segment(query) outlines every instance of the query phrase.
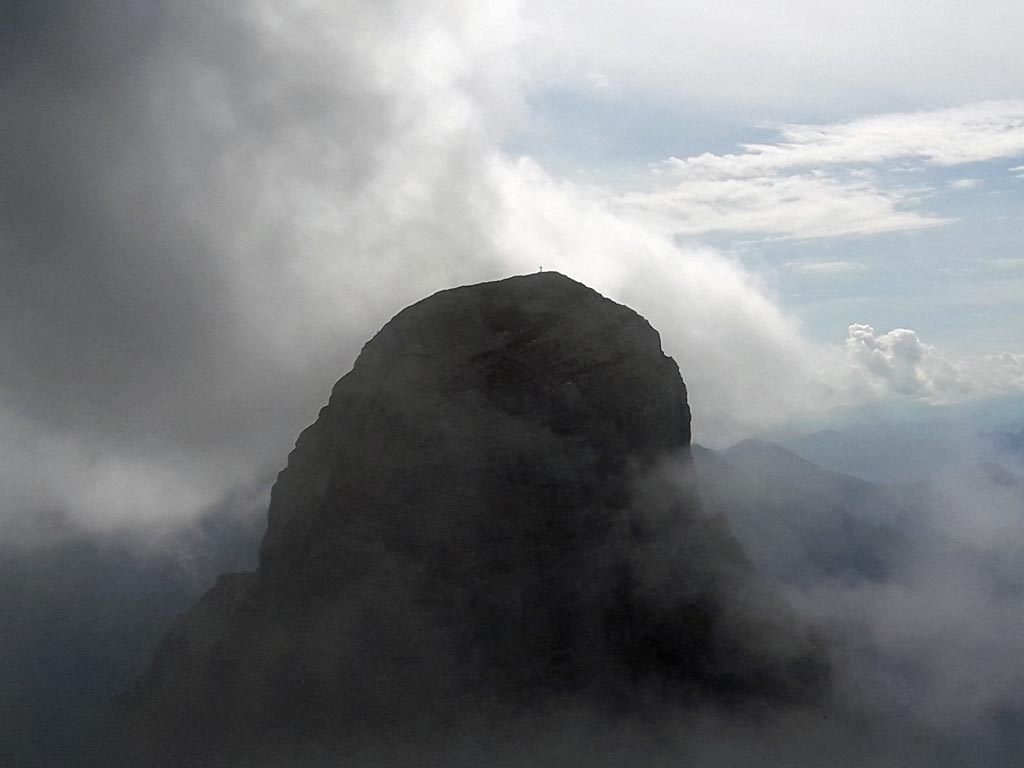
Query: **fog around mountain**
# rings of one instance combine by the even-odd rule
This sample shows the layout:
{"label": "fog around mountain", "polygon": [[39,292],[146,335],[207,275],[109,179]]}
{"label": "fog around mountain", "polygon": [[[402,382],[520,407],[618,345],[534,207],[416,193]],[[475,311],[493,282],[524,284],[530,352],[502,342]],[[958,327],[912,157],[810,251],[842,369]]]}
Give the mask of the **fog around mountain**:
{"label": "fog around mountain", "polygon": [[[1024,429],[1006,406],[945,421],[882,421],[786,438],[804,454],[765,440],[746,440],[721,451],[692,447],[704,521],[685,535],[683,571],[692,575],[721,568],[737,555],[722,543],[734,535],[751,566],[801,623],[813,627],[830,662],[832,691],[826,707],[767,706],[739,711],[710,696],[696,705],[660,707],[625,716],[571,702],[532,710],[506,721],[500,734],[484,723],[366,743],[352,758],[356,765],[622,765],[755,766],[770,762],[803,766],[841,757],[846,765],[955,766],[1010,763],[1024,753],[1024,675],[1020,667],[1024,644],[1018,625],[1024,610]],[[208,509],[191,525],[98,532],[61,513],[27,516],[10,528],[0,550],[0,608],[7,619],[0,641],[0,761],[11,766],[103,766],[114,701],[129,692],[171,625],[225,571],[252,570],[266,525],[268,478]],[[601,355],[607,331],[584,327],[567,348],[582,356]],[[834,465],[889,468],[890,477],[912,477],[913,481],[883,482],[837,471]],[[633,564],[654,573],[666,567],[663,543],[653,540]],[[582,402],[576,394],[549,414],[558,424],[576,429]],[[300,768],[332,764],[309,754],[288,754],[267,764]],[[418,391],[399,396],[403,418],[415,419]],[[465,376],[463,362],[432,363],[443,376]],[[616,391],[625,408],[637,394],[631,384]],[[393,338],[406,339],[424,323],[411,322]],[[377,379],[370,375],[363,397],[373,397]],[[746,593],[764,609],[764,589]],[[372,352],[381,371],[391,370],[385,356]],[[656,420],[641,432],[657,435]],[[767,638],[750,635],[754,648]],[[571,567],[557,579],[573,579]],[[533,447],[533,437],[514,444]],[[462,334],[474,326],[456,323]],[[412,371],[430,370],[415,361]]]}
{"label": "fog around mountain", "polygon": [[[684,375],[694,406],[693,435],[723,455],[706,455],[706,496],[805,622],[819,622],[836,657],[842,715],[742,720],[712,712],[663,725],[597,722],[568,712],[509,730],[502,754],[483,759],[466,740],[448,747],[476,762],[607,763],[785,764],[960,765],[1019,763],[1020,615],[1018,460],[1024,409],[1024,163],[1024,3],[867,0],[687,3],[539,0],[327,0],[182,3],[169,0],[18,0],[0,5],[0,627],[0,765],[93,765],[112,695],[131,686],[175,615],[192,605],[222,571],[253,568],[265,522],[271,478],[363,343],[391,314],[434,289],[557,268],[636,308],[658,328]],[[755,434],[830,472],[756,444],[727,447]],[[400,751],[363,762],[409,762]]]}
{"label": "fog around mountain", "polygon": [[252,567],[265,521],[265,495],[258,493],[259,502],[240,497],[209,511],[194,524],[171,534],[100,534],[59,516],[52,517],[43,531],[33,524],[18,541],[5,541],[0,547],[0,613],[5,617],[0,642],[0,763],[9,766],[99,766],[113,699],[129,690],[174,618],[189,607],[222,571]]}
{"label": "fog around mountain", "polygon": [[914,764],[921,754],[911,745],[914,734],[941,748],[935,764],[1010,763],[1024,748],[1019,727],[1024,717],[1019,623],[1024,607],[1024,477],[996,464],[965,464],[911,484],[876,484],[822,469],[776,445],[751,440],[718,454],[697,453],[709,506],[727,516],[734,531],[761,570],[787,586],[786,595],[804,616],[814,617],[827,636],[844,686],[840,696],[862,715],[868,730],[900,742],[906,738],[905,764]]}
{"label": "fog around mountain", "polygon": [[[955,766],[1010,763],[1024,752],[1019,618],[1024,612],[1024,484],[1018,476],[986,466],[967,467],[932,481],[898,485],[873,483],[823,469],[773,444],[746,442],[718,453],[694,447],[702,491],[710,514],[723,514],[758,569],[780,586],[797,612],[823,629],[836,670],[841,711],[826,720],[795,715],[738,721],[712,711],[671,724],[597,723],[571,711],[542,724],[525,722],[507,734],[506,753],[486,755],[495,765],[562,764],[583,758],[597,765],[763,765],[766,758],[798,766],[840,759],[844,765]],[[45,532],[25,530],[20,545],[6,544],[0,559],[0,599],[7,622],[1,635],[0,760],[11,766],[91,766],[95,759],[113,695],[130,687],[175,614],[186,609],[221,571],[252,567],[264,523],[265,497],[257,493],[229,508],[210,510],[203,523],[167,538],[96,534],[55,518]],[[402,765],[409,757],[398,750],[373,756],[368,765]],[[482,757],[480,742],[458,746],[459,755]]]}

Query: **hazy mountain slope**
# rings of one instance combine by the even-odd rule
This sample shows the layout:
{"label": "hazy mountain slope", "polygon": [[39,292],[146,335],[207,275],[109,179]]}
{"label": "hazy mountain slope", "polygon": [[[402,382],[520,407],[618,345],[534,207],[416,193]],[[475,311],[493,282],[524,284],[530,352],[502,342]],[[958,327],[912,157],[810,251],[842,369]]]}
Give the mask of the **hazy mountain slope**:
{"label": "hazy mountain slope", "polygon": [[747,552],[763,573],[781,581],[812,581],[825,578],[866,579],[882,580],[891,576],[906,552],[922,490],[913,487],[876,484],[824,469],[775,444],[750,439],[718,453],[703,449],[694,450],[701,490],[709,511],[723,515]]}
{"label": "hazy mountain slope", "polygon": [[986,462],[1000,464],[1019,474],[1024,473],[1024,454],[1021,449],[1024,400],[1020,396],[1000,399],[990,409],[947,406],[935,409],[930,418],[897,418],[881,421],[871,420],[809,433],[780,433],[769,438],[776,443],[824,468],[863,478],[873,482],[926,482],[934,476],[963,467]]}
{"label": "hazy mountain slope", "polygon": [[0,761],[0,765],[21,768],[103,766],[102,744],[115,696],[123,692],[141,672],[165,630],[206,588],[219,571],[253,566],[264,521],[245,506],[236,509],[225,503],[187,528],[159,536],[84,531],[56,515],[41,530],[38,518],[21,539],[0,543]]}

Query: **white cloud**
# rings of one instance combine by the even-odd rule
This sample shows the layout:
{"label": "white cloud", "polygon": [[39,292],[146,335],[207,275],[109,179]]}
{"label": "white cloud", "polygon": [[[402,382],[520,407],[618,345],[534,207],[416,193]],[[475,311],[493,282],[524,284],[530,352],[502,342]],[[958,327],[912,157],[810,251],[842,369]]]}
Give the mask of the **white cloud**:
{"label": "white cloud", "polygon": [[947,223],[948,219],[905,209],[916,201],[917,193],[899,189],[885,190],[869,179],[831,177],[819,172],[773,176],[701,177],[689,171],[683,177],[671,172],[660,177],[661,186],[653,191],[624,193],[618,201],[623,210],[629,210],[665,233],[694,235],[712,232],[759,233],[797,238],[816,238],[922,229]]}
{"label": "white cloud", "polygon": [[936,166],[950,166],[1024,155],[1024,99],[975,103],[947,109],[880,114],[841,123],[823,124],[792,124],[781,127],[781,143],[770,145],[747,145],[745,155],[725,157],[744,166],[776,168],[841,163],[876,163],[899,158],[919,159]]}
{"label": "white cloud", "polygon": [[[707,153],[685,158],[669,158],[651,178],[651,189],[620,195],[621,206],[635,210],[666,231],[688,234],[722,231],[757,233],[804,238],[870,234],[927,228],[946,223],[950,219],[914,210],[933,190],[926,186],[912,188],[890,182],[878,170],[895,160],[944,166],[1024,155],[1024,100],[979,103],[951,109],[876,115],[842,123],[784,125],[776,143],[743,145],[743,153],[722,155]],[[961,179],[952,183],[953,188],[966,191],[979,185],[976,179]]]}
{"label": "white cloud", "polygon": [[1016,353],[1002,353],[993,355],[985,355],[979,359],[975,375],[980,389],[984,392],[1024,392],[1024,354]]}
{"label": "white cloud", "polygon": [[602,91],[613,90],[617,86],[604,74],[597,71],[587,72],[586,80],[595,90]]}
{"label": "white cloud", "polygon": [[981,180],[974,178],[962,178],[954,180],[949,183],[949,187],[956,190],[972,190],[978,188],[981,184]]}
{"label": "white cloud", "polygon": [[788,262],[783,266],[789,270],[809,275],[817,275],[826,276],[864,272],[867,268],[863,263],[854,261],[836,260],[837,261],[801,262]]}
{"label": "white cloud", "polygon": [[971,393],[972,387],[952,363],[937,354],[933,347],[922,342],[915,331],[904,329],[897,329],[878,335],[870,325],[850,325],[846,347],[848,355],[876,382],[893,392],[936,403],[959,399]]}
{"label": "white cloud", "polygon": [[870,325],[854,324],[849,327],[845,349],[848,366],[838,374],[846,382],[840,385],[854,401],[898,395],[932,404],[954,403],[973,397],[1004,393],[1024,393],[1024,354],[1005,354],[956,359],[944,356],[933,346],[923,342],[914,330],[896,329],[880,335]]}
{"label": "white cloud", "polygon": [[736,178],[753,177],[796,168],[818,168],[832,165],[877,164],[896,159],[917,159],[940,167],[1024,155],[1024,100],[977,103],[949,109],[872,115],[843,123],[821,124],[790,124],[779,127],[779,141],[773,144],[743,144],[744,153],[720,155],[707,153],[684,159],[672,158],[669,162],[676,174],[684,178]]}
{"label": "white cloud", "polygon": [[0,430],[8,443],[0,469],[0,535],[7,515],[12,516],[12,522],[27,511],[69,512],[76,521],[90,527],[113,528],[143,524],[153,525],[191,518],[219,500],[225,489],[252,481],[252,470],[244,451],[215,456],[178,452],[168,444],[161,453],[133,456],[127,452],[78,438],[71,434],[44,430],[8,408],[0,408]]}
{"label": "white cloud", "polygon": [[529,61],[538,82],[571,87],[584,83],[587,72],[600,71],[625,88],[657,93],[677,103],[733,113],[847,115],[889,108],[892,104],[947,105],[987,98],[1018,98],[1024,91],[1024,66],[1019,59],[1019,42],[1024,36],[1024,6],[1004,0],[982,0],[968,5],[954,0],[904,0],[898,4],[881,0],[837,0],[827,3],[804,0],[765,3],[754,0],[722,0],[712,3],[683,0],[669,4],[659,0],[593,0],[587,4],[523,0],[524,11],[536,33],[531,39]]}

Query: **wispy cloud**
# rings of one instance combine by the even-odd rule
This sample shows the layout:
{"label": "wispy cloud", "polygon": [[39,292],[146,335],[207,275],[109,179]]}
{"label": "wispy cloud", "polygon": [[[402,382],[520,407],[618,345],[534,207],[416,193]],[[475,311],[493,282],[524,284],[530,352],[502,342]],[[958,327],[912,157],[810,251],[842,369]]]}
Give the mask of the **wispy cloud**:
{"label": "wispy cloud", "polygon": [[[778,127],[779,139],[775,143],[743,145],[740,154],[705,153],[687,158],[672,157],[654,170],[651,189],[622,195],[620,202],[668,230],[688,234],[729,231],[807,238],[912,230],[941,225],[950,219],[920,210],[921,202],[935,190],[926,184],[909,187],[890,168],[895,160],[901,173],[920,168],[946,167],[1024,155],[1024,100],[985,102],[951,109],[870,116],[843,123],[785,125]],[[954,189],[969,190],[978,186],[978,180],[964,178],[950,183]]]}
{"label": "wispy cloud", "polygon": [[844,164],[876,164],[895,159],[918,159],[932,165],[950,166],[1024,155],[1024,100],[984,102],[950,109],[874,115],[843,123],[821,124],[787,124],[779,127],[780,139],[776,144],[743,144],[744,153],[721,155],[706,153],[687,159],[672,158],[669,162],[686,174],[692,173],[700,177],[719,175],[732,177],[757,176],[786,169]]}
{"label": "wispy cloud", "polygon": [[723,176],[713,173],[703,178],[689,170],[681,177],[670,170],[663,177],[666,183],[654,191],[625,194],[620,199],[620,204],[664,231],[692,235],[723,231],[766,234],[785,237],[806,238],[869,234],[926,228],[946,223],[949,219],[908,209],[922,193],[918,190],[883,189],[873,178],[831,175],[817,170],[793,175]]}
{"label": "wispy cloud", "polygon": [[952,189],[959,190],[972,190],[978,188],[981,184],[981,180],[976,178],[962,178],[951,181],[948,186]]}
{"label": "wispy cloud", "polygon": [[825,276],[856,273],[866,271],[866,267],[862,262],[843,260],[833,261],[805,262],[788,262],[783,266],[788,270],[809,275],[820,275]]}

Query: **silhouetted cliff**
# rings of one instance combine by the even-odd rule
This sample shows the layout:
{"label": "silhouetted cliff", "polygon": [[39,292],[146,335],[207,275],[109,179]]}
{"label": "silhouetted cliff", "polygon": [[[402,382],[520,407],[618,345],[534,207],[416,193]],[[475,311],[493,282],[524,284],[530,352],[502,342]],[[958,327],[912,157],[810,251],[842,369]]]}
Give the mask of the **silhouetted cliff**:
{"label": "silhouetted cliff", "polygon": [[693,484],[687,395],[676,364],[661,351],[659,336],[642,317],[558,273],[543,273],[441,292],[402,311],[368,343],[313,425],[302,433],[274,488],[257,572],[225,575],[169,633],[135,691],[122,702],[117,723],[120,758],[125,764],[206,766],[277,754],[347,754],[373,739],[410,739],[554,706],[587,706],[613,713],[711,699],[726,704],[812,701],[827,689],[828,667],[824,653],[757,577],[722,520],[703,515]]}

